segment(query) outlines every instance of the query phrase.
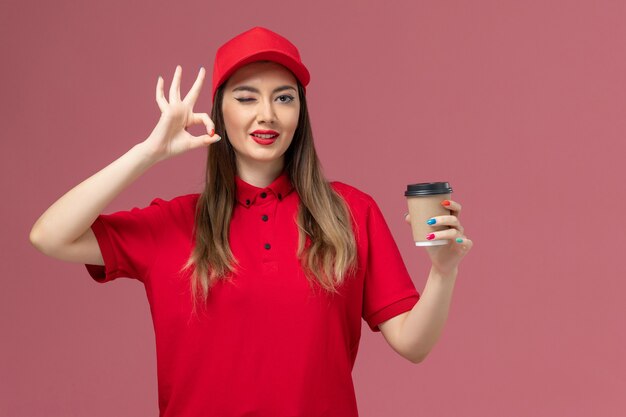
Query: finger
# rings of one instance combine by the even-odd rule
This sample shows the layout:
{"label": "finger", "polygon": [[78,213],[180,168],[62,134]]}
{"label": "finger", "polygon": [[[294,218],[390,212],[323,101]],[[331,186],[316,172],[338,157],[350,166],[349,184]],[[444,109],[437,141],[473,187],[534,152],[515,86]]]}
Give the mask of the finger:
{"label": "finger", "polygon": [[467,251],[467,250],[471,249],[473,245],[473,241],[463,236],[460,237],[455,239],[455,241],[457,244],[461,244],[461,248]]}
{"label": "finger", "polygon": [[[457,214],[461,211],[462,207],[459,203],[451,200],[443,200],[441,204],[446,208],[452,211],[458,213],[454,215],[459,215]],[[449,204],[447,205],[444,203],[448,202]]]}
{"label": "finger", "polygon": [[181,65],[177,65],[175,72],[169,92],[169,102],[171,103],[174,101],[180,101],[180,84],[182,69]]}
{"label": "finger", "polygon": [[405,212],[404,215],[404,220],[408,223],[410,223],[410,214],[407,212]]}
{"label": "finger", "polygon": [[441,216],[436,216],[431,218],[427,220],[427,223],[432,226],[446,225],[456,227],[460,227],[460,222],[457,216],[453,215],[445,215]]}
{"label": "finger", "polygon": [[168,103],[164,96],[163,85],[163,80],[161,76],[159,76],[158,79],[156,89],[156,100],[159,107],[162,112],[166,109]]}
{"label": "finger", "polygon": [[441,226],[448,226],[455,227],[462,231],[464,230],[458,217],[454,215],[447,216],[438,216],[432,217],[426,221],[426,225],[427,224],[434,227]]}
{"label": "finger", "polygon": [[193,113],[191,119],[192,124],[205,124],[207,132],[209,136],[214,136],[215,130],[215,125],[213,121],[212,121],[207,113]]}
{"label": "finger", "polygon": [[222,139],[221,138],[220,136],[216,134],[210,137],[207,133],[206,135],[202,135],[197,137],[193,137],[194,141],[192,145],[193,148],[198,147],[210,145],[214,143],[218,142]]}
{"label": "finger", "polygon": [[[441,231],[432,232],[426,235],[426,239],[428,240],[445,239],[455,239],[462,236],[462,234],[458,229],[454,228],[449,228],[451,229],[439,230]],[[432,239],[428,239],[428,236],[433,236]]]}
{"label": "finger", "polygon": [[188,103],[193,107],[199,95],[201,88],[205,75],[205,71],[204,67],[201,67],[198,75],[193,85],[188,93],[183,100],[183,102]]}

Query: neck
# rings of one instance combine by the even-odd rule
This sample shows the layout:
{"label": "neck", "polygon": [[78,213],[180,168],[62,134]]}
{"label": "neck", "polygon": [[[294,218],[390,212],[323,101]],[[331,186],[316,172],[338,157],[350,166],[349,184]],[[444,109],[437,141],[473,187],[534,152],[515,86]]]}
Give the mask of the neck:
{"label": "neck", "polygon": [[243,181],[260,188],[266,187],[270,184],[282,173],[284,166],[282,157],[280,160],[274,161],[271,163],[265,163],[256,161],[252,162],[237,160],[237,174]]}

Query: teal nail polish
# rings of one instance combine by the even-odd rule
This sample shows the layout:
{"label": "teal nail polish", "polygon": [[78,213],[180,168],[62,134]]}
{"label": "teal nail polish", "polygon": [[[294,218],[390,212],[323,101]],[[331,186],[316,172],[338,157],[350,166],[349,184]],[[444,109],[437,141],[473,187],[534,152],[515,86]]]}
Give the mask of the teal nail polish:
{"label": "teal nail polish", "polygon": [[427,223],[427,224],[432,225],[436,223],[436,219],[432,218],[428,220]]}
{"label": "teal nail polish", "polygon": [[462,243],[463,241],[463,239],[461,238],[456,238],[456,242],[458,243]]}

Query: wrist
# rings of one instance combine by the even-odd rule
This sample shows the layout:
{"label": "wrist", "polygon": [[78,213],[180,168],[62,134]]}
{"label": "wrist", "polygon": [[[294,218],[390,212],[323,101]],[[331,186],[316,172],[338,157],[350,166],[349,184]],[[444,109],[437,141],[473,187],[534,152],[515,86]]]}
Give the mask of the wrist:
{"label": "wrist", "polygon": [[451,281],[455,280],[458,274],[458,267],[456,267],[451,270],[441,270],[431,265],[430,275],[428,276],[439,280]]}
{"label": "wrist", "polygon": [[151,166],[159,162],[163,159],[159,154],[152,149],[146,141],[137,144],[133,147],[133,151],[137,153],[144,164]]}

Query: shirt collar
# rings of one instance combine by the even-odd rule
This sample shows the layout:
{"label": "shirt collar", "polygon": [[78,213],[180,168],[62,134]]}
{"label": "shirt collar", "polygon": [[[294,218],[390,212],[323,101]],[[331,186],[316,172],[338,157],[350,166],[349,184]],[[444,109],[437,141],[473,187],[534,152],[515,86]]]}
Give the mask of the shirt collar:
{"label": "shirt collar", "polygon": [[247,208],[256,202],[264,201],[270,198],[275,198],[280,201],[294,189],[293,185],[286,170],[283,170],[279,176],[270,184],[267,187],[261,188],[248,183],[241,179],[238,174],[235,175],[236,191],[236,195],[237,201]]}

